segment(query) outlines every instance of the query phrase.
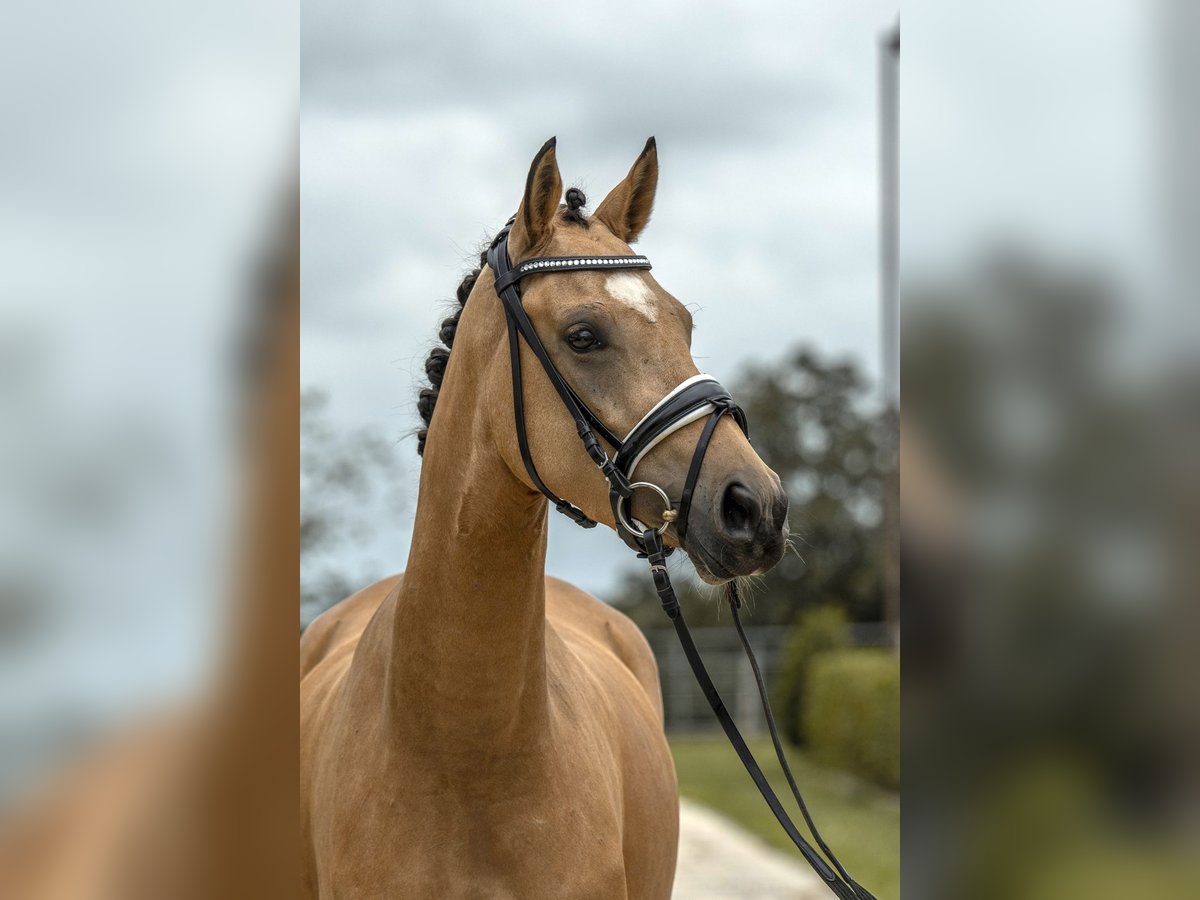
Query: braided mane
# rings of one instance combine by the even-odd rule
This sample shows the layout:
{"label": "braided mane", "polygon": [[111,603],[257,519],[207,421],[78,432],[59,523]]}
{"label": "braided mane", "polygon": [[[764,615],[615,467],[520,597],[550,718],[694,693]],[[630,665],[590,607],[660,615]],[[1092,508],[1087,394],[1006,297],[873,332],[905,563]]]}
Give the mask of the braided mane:
{"label": "braided mane", "polygon": [[[479,255],[479,264],[464,276],[456,292],[457,307],[451,315],[442,321],[438,334],[443,346],[433,347],[425,363],[425,371],[430,384],[418,392],[417,409],[425,425],[417,431],[417,453],[423,456],[429,428],[446,370],[456,331],[465,304],[487,262],[487,244]],[[587,227],[588,223],[580,209],[586,204],[586,197],[580,188],[572,187],[566,191],[566,203],[559,209],[564,220]]]}
{"label": "braided mane", "polygon": [[457,328],[465,304],[483,268],[487,263],[487,249],[481,252],[479,265],[465,275],[456,291],[457,309],[441,323],[438,335],[444,345],[432,348],[425,364],[425,372],[430,383],[428,387],[422,388],[418,394],[417,409],[425,425],[417,433],[417,453],[423,456],[429,428],[445,373]]}

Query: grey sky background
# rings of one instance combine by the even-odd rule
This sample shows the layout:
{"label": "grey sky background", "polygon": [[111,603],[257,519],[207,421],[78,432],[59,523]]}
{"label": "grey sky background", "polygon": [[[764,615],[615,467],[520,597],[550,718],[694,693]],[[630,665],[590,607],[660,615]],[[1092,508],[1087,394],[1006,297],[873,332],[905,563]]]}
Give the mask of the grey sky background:
{"label": "grey sky background", "polygon": [[[316,1],[304,5],[302,33],[302,387],[321,387],[332,395],[331,419],[339,429],[373,425],[397,441],[402,483],[381,487],[375,534],[346,552],[339,565],[365,579],[404,568],[419,475],[414,402],[437,325],[474,250],[515,211],[532,155],[554,134],[564,181],[585,189],[592,209],[623,175],[650,134],[657,136],[662,173],[654,217],[638,248],[654,260],[656,277],[696,313],[695,353],[700,367],[731,383],[749,361],[774,360],[801,342],[858,363],[873,381],[879,366],[877,263],[877,38],[897,15],[892,2],[729,4],[702,3],[508,4],[496,8],[456,2],[416,6]],[[602,596],[633,559],[607,529],[588,533],[554,516],[547,569]],[[388,510],[381,497],[397,490],[407,503],[399,514]]]}

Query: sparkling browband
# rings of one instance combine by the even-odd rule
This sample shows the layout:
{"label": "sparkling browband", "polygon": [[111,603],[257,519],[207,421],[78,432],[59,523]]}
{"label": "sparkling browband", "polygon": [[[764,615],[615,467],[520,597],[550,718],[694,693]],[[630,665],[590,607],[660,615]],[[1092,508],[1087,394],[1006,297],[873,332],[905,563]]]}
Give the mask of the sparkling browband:
{"label": "sparkling browband", "polygon": [[638,255],[628,256],[535,258],[522,263],[514,269],[518,278],[537,270],[552,269],[566,270],[575,269],[620,268],[638,268],[651,269],[651,264],[647,257]]}
{"label": "sparkling browband", "polygon": [[496,293],[501,293],[507,288],[516,284],[524,277],[532,273],[547,271],[645,269],[653,268],[647,257],[640,255],[625,255],[623,256],[573,257],[550,257],[534,258],[526,261],[498,276],[495,283]]}

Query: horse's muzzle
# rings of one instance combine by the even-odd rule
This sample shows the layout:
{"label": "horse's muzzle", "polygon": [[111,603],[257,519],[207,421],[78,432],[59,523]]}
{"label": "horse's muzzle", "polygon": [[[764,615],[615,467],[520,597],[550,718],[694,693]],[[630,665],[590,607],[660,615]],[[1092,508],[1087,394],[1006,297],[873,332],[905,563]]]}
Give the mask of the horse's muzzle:
{"label": "horse's muzzle", "polygon": [[686,548],[701,577],[711,583],[718,583],[739,576],[764,573],[780,561],[785,549],[788,536],[788,502],[786,496],[776,483],[752,488],[754,479],[731,476],[710,502],[710,514],[705,521],[697,516],[687,540]]}

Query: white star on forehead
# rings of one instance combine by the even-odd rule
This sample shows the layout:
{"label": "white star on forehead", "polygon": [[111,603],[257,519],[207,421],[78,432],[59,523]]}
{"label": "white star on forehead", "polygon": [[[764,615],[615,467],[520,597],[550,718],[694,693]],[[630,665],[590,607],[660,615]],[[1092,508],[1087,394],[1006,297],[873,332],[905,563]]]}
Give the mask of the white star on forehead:
{"label": "white star on forehead", "polygon": [[632,272],[619,272],[607,276],[605,283],[606,290],[615,299],[638,312],[652,324],[656,323],[656,313],[653,291],[641,276]]}

